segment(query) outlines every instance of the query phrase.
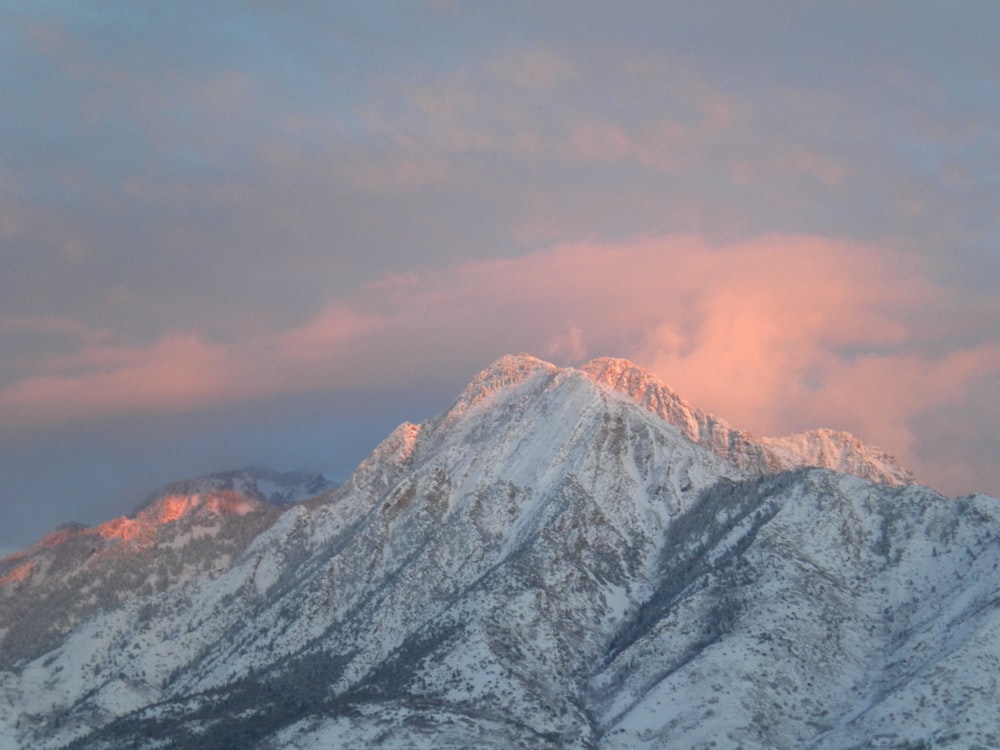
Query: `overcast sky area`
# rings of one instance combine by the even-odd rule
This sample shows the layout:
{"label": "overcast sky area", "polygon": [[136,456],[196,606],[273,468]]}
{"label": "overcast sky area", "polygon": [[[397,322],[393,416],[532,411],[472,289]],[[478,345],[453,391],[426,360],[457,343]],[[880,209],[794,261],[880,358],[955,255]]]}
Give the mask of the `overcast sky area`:
{"label": "overcast sky area", "polygon": [[1000,488],[1000,2],[839,2],[307,2],[100,0],[0,0],[0,554],[26,546],[62,521],[96,523],[126,513],[166,482],[250,464],[317,470],[342,480],[395,425],[442,412],[476,373],[504,353],[524,351],[568,367],[602,355],[622,356],[650,369],[695,404],[757,435],[781,435],[821,426],[847,430],[891,452],[924,482],[949,496]]}

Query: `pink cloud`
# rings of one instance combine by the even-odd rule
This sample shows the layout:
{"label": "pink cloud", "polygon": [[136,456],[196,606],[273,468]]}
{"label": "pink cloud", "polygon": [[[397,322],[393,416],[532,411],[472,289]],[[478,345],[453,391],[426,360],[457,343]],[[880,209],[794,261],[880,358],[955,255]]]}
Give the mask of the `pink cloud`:
{"label": "pink cloud", "polygon": [[[731,243],[693,234],[644,238],[618,244],[592,242],[560,245],[518,257],[469,262],[438,270],[391,275],[335,300],[300,327],[229,343],[216,343],[195,335],[167,335],[145,346],[116,345],[84,336],[73,355],[39,360],[35,373],[0,389],[0,406],[7,426],[115,413],[168,411],[295,392],[348,393],[359,386],[397,389],[461,372],[470,375],[503,352],[532,351],[569,365],[603,354],[625,356],[653,370],[693,402],[758,435],[778,435],[819,426],[847,429],[893,452],[920,474],[917,421],[924,414],[965,405],[969,393],[1000,373],[1000,345],[993,339],[955,347],[946,291],[930,283],[902,254],[884,248],[799,235],[775,235]],[[955,481],[954,472],[922,477],[927,481]]]}
{"label": "pink cloud", "polygon": [[72,355],[62,357],[48,370],[0,389],[0,407],[7,415],[8,429],[11,422],[71,421],[84,417],[134,410],[162,411],[211,402],[222,390],[225,363],[222,352],[192,336],[167,336],[148,346],[89,346]]}
{"label": "pink cloud", "polygon": [[6,430],[37,423],[61,423],[111,414],[182,411],[235,401],[303,390],[358,385],[358,376],[344,383],[337,380],[338,372],[349,369],[336,366],[345,343],[364,333],[368,323],[366,317],[338,305],[329,306],[301,328],[227,344],[211,342],[196,334],[168,334],[147,345],[90,344],[68,355],[35,360],[40,372],[0,388],[0,408]]}
{"label": "pink cloud", "polygon": [[962,403],[968,391],[989,378],[1000,376],[1000,343],[986,343],[972,348],[955,350],[935,357],[915,354],[864,356],[849,362],[836,362],[829,368],[824,388],[802,403],[801,408],[815,419],[837,419],[863,434],[876,436],[902,459],[915,465],[918,436],[913,431],[912,418],[954,404]]}

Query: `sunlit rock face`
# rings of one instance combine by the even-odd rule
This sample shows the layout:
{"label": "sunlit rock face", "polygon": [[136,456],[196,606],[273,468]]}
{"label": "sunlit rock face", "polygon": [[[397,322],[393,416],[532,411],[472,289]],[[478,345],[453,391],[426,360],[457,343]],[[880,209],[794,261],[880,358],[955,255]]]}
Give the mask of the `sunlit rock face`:
{"label": "sunlit rock face", "polygon": [[303,501],[274,505],[230,483],[216,493],[171,490],[125,521],[155,527],[151,542],[77,529],[0,563],[0,602],[17,602],[17,622],[58,622],[35,636],[9,618],[2,630],[0,745],[47,748],[193,747],[802,748],[1000,746],[998,705],[1000,501],[980,495],[951,501],[916,483],[884,453],[840,432],[761,441],[693,407],[649,374],[623,360],[599,359],[573,370],[522,355],[505,357],[480,373],[446,413],[422,425],[403,424],[341,485]]}
{"label": "sunlit rock face", "polygon": [[73,627],[93,614],[144,595],[165,591],[207,574],[219,571],[262,530],[280,515],[278,507],[334,487],[333,483],[318,475],[247,469],[227,472],[177,483],[150,497],[134,514],[90,527],[80,524],[66,524],[49,533],[33,546],[0,561],[0,666],[7,666],[50,648]]}

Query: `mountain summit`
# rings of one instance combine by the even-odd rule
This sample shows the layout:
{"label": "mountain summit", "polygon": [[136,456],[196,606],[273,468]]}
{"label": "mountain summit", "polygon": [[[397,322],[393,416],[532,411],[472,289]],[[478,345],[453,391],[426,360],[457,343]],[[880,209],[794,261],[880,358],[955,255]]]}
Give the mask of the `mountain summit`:
{"label": "mountain summit", "polygon": [[130,549],[123,540],[88,558],[51,556],[43,568],[24,571],[26,557],[0,562],[0,601],[19,601],[17,623],[60,622],[38,635],[12,621],[0,626],[0,744],[35,748],[439,748],[726,748],[999,747],[1000,600],[994,581],[1000,562],[1000,501],[982,495],[949,500],[917,484],[884,453],[842,433],[819,431],[781,439],[756,439],[693,407],[649,374],[624,360],[599,359],[575,370],[522,355],[504,357],[479,374],[444,414],[421,425],[401,424],[341,486],[306,501],[224,515],[190,513],[160,527],[154,544]]}

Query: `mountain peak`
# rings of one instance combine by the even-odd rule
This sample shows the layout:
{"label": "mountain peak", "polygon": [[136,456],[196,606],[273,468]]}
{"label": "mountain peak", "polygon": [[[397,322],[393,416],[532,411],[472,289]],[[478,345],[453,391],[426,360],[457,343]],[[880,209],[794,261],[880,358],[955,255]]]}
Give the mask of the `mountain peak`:
{"label": "mountain peak", "polygon": [[600,357],[591,360],[580,367],[581,371],[596,382],[601,383],[629,396],[639,403],[654,411],[658,410],[653,402],[668,400],[682,404],[693,413],[694,408],[672,389],[661,381],[657,376],[627,359],[611,357]]}
{"label": "mountain peak", "polygon": [[581,375],[597,386],[628,397],[636,404],[678,428],[684,437],[710,450],[742,471],[755,476],[764,476],[795,468],[818,467],[850,474],[888,485],[914,484],[913,474],[900,467],[889,453],[863,443],[853,435],[825,429],[780,438],[758,438],[693,405],[654,374],[627,359],[605,356],[592,359],[578,368],[563,368],[524,353],[503,356],[479,373],[443,419],[443,424],[451,424],[472,408],[483,409],[492,405],[501,394],[533,382],[530,390],[520,395],[529,400],[554,384]]}
{"label": "mountain peak", "polygon": [[474,406],[486,400],[496,392],[519,384],[539,373],[555,373],[560,370],[557,366],[525,353],[514,355],[506,355],[500,358],[476,375],[459,399],[459,404],[466,408]]}
{"label": "mountain peak", "polygon": [[279,506],[309,498],[333,488],[335,484],[321,475],[302,471],[282,472],[254,466],[241,469],[224,471],[173,483],[152,495],[130,516],[118,518],[95,527],[92,531],[107,539],[149,542],[154,538],[159,528],[188,517],[210,518],[220,516],[243,515],[268,506]]}
{"label": "mountain peak", "polygon": [[613,374],[621,376],[629,374],[634,374],[651,379],[658,379],[653,374],[626,358],[609,356],[600,356],[592,359],[578,368],[595,377],[606,377]]}
{"label": "mountain peak", "polygon": [[321,474],[302,471],[278,471],[256,466],[250,466],[245,468],[223,471],[173,483],[154,494],[136,513],[140,513],[167,497],[182,496],[196,501],[191,510],[199,508],[207,503],[211,506],[207,510],[225,513],[237,510],[224,505],[217,508],[212,503],[212,498],[223,498],[234,495],[242,497],[253,503],[278,506],[315,496],[332,488],[335,484]]}
{"label": "mountain peak", "polygon": [[701,424],[706,422],[710,417],[694,407],[652,373],[623,358],[598,357],[581,366],[580,370],[594,381],[629,396],[637,403],[680,428],[685,436],[696,442],[702,442]]}

